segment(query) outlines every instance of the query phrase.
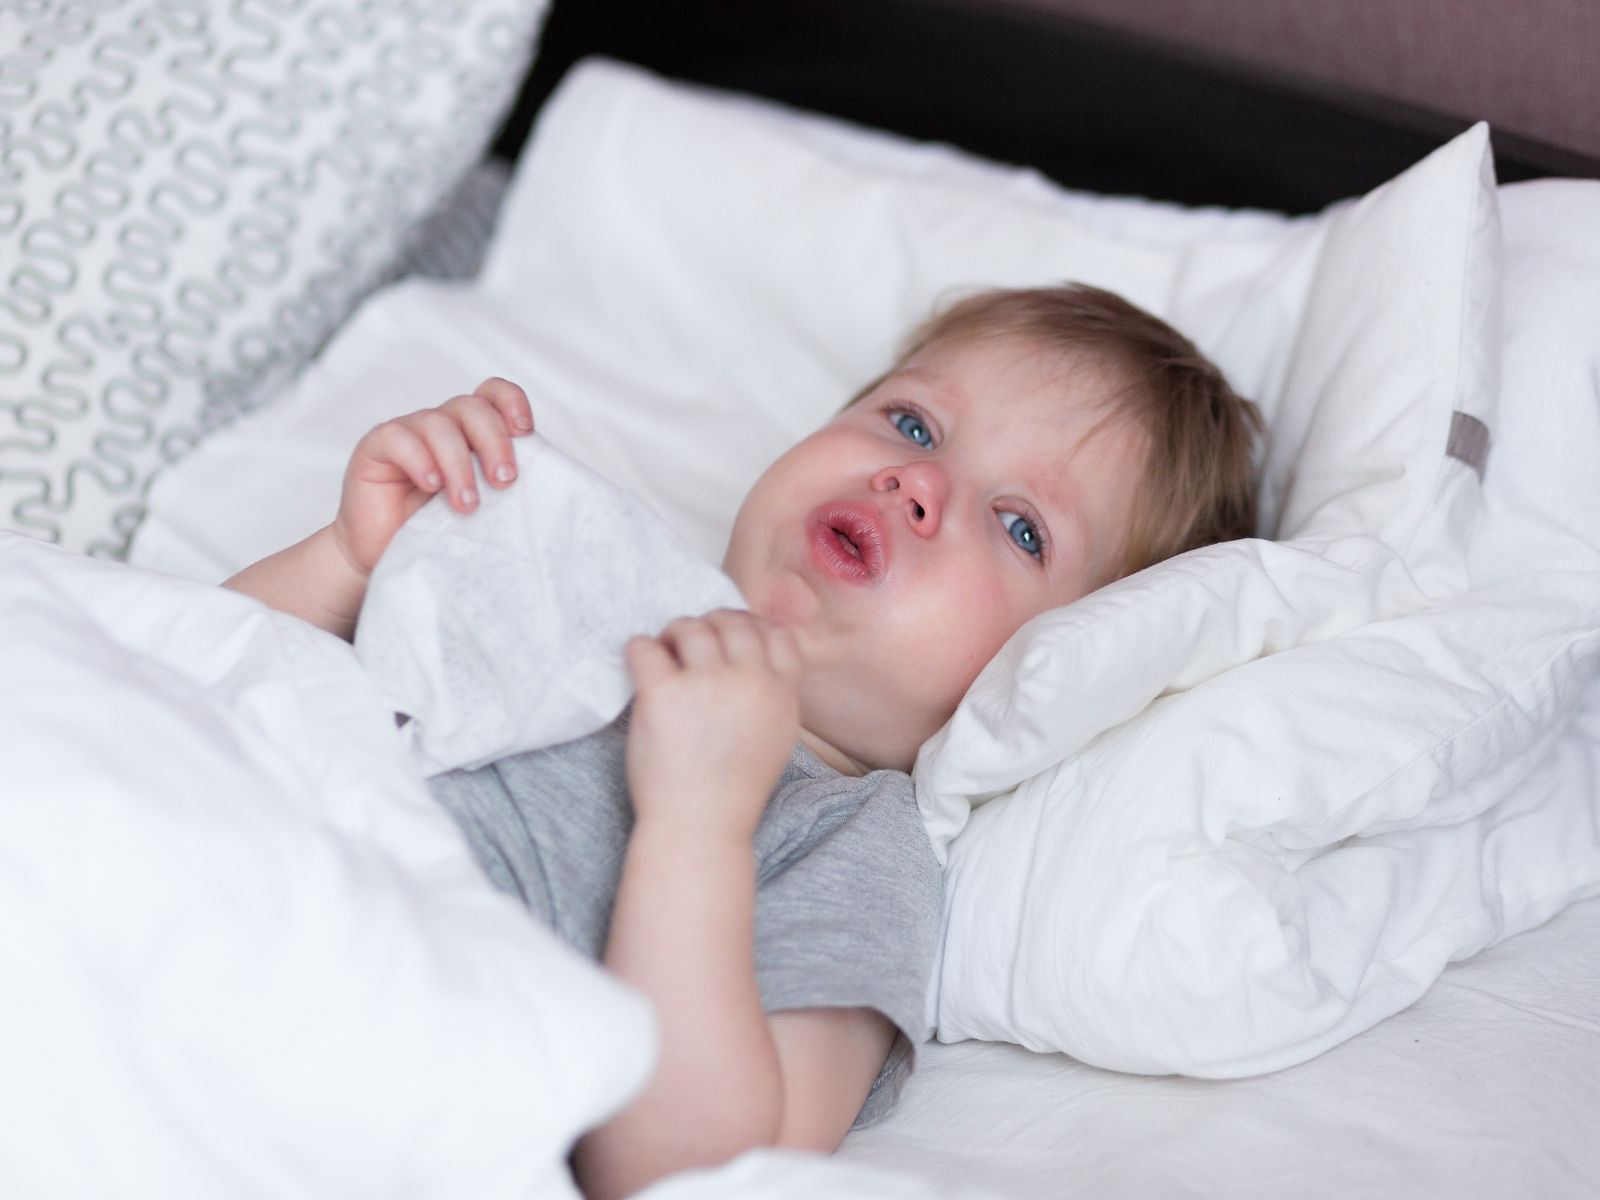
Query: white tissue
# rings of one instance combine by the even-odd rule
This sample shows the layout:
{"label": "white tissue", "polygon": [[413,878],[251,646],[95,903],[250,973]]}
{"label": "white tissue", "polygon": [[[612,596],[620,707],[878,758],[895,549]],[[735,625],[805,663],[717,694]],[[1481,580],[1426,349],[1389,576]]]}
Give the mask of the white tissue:
{"label": "white tissue", "polygon": [[622,650],[631,635],[654,635],[677,616],[745,606],[734,584],[642,502],[569,458],[536,435],[514,441],[519,478],[505,490],[479,485],[479,510],[459,515],[438,495],[400,529],[373,573],[355,637],[355,649],[393,709],[410,717],[402,732],[426,774],[480,766],[501,757],[583,736],[613,721],[633,694]]}

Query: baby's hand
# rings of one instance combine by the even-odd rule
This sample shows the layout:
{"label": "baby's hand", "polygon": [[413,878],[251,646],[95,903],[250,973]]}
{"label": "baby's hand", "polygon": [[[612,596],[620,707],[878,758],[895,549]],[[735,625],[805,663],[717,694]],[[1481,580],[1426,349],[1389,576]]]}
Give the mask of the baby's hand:
{"label": "baby's hand", "polygon": [[369,574],[399,527],[434,494],[444,489],[457,512],[471,512],[478,504],[472,458],[476,455],[491,486],[504,487],[517,475],[510,437],[532,433],[535,424],[524,389],[503,379],[490,378],[469,395],[458,396],[441,405],[382,423],[365,435],[355,449],[345,474],[339,511],[332,528],[347,557],[361,571]]}
{"label": "baby's hand", "polygon": [[749,613],[720,610],[701,618],[679,618],[655,638],[636,637],[627,644],[626,654],[637,688],[627,748],[628,780],[638,822],[673,822],[680,834],[749,838],[799,736],[799,654],[791,633]]}

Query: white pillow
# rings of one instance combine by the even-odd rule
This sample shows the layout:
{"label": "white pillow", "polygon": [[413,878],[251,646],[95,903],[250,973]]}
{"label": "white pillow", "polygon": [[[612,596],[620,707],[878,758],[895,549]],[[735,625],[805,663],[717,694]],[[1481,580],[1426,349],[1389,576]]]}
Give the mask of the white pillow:
{"label": "white pillow", "polygon": [[156,470],[294,375],[360,297],[389,272],[413,225],[439,203],[482,152],[522,78],[546,0],[476,0],[444,7],[336,3],[278,6],[199,5],[182,8],[140,0],[112,6],[21,5],[0,10],[0,45],[19,49],[7,57],[6,174],[0,188],[0,522],[5,527],[101,554],[121,554],[143,510],[145,490]]}
{"label": "white pillow", "polygon": [[1507,419],[1496,433],[1491,487],[1486,492],[1482,527],[1472,543],[1470,564],[1475,583],[1503,578],[1534,569],[1600,561],[1600,471],[1595,471],[1595,448],[1600,445],[1600,292],[1600,181],[1550,179],[1507,185],[1499,191],[1506,224],[1505,313],[1502,411]]}

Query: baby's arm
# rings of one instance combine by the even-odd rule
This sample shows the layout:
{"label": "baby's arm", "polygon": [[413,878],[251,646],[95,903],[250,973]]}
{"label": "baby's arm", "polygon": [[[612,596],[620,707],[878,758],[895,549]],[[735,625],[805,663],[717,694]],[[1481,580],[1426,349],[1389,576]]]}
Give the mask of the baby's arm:
{"label": "baby's arm", "polygon": [[467,513],[477,506],[472,456],[476,455],[491,486],[504,487],[516,477],[510,438],[533,431],[531,408],[523,389],[502,379],[488,379],[473,394],[456,397],[437,408],[417,412],[378,425],[359,441],[345,472],[339,509],[333,522],[301,542],[252,565],[223,584],[348,639],[352,637],[371,573],[386,546],[406,519],[442,488],[457,511]]}
{"label": "baby's arm", "polygon": [[605,953],[606,966],[644,991],[656,1006],[660,1037],[659,1065],[646,1089],[628,1110],[582,1140],[575,1160],[580,1180],[590,1197],[625,1195],[670,1171],[722,1162],[753,1146],[779,1144],[831,1150],[849,1127],[884,1059],[894,1033],[882,1015],[861,1009],[764,1013],[755,976],[753,942],[756,879],[752,837],[764,805],[798,738],[798,654],[790,634],[746,613],[721,612],[675,622],[657,639],[633,639],[626,652],[638,686],[628,744],[628,777],[636,815]]}

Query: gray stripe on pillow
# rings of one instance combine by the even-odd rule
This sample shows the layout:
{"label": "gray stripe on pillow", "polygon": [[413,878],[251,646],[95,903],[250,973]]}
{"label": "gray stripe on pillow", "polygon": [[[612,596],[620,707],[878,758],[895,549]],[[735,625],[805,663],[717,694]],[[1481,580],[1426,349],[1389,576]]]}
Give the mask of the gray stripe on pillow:
{"label": "gray stripe on pillow", "polygon": [[1470,466],[1481,478],[1484,472],[1490,443],[1489,427],[1482,421],[1467,413],[1458,410],[1453,412],[1445,454]]}

